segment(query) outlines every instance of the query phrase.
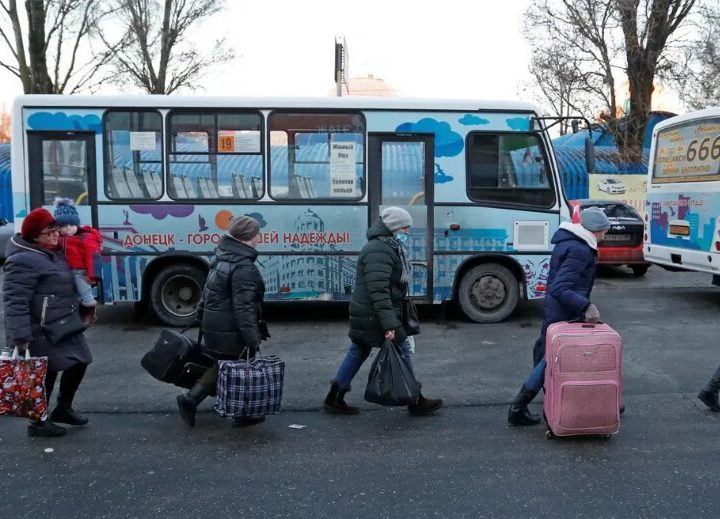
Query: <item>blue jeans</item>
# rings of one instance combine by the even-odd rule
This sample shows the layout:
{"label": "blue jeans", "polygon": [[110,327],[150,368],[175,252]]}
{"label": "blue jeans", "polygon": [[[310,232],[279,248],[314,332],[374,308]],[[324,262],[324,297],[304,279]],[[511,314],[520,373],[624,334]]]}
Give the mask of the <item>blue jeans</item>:
{"label": "blue jeans", "polygon": [[[358,371],[371,352],[372,348],[359,345],[353,342],[350,346],[346,355],[338,370],[333,382],[336,383],[341,391],[349,391],[351,386],[351,382]],[[401,357],[406,363],[410,370],[414,374],[410,357],[411,354],[409,341],[405,340],[400,346]]]}
{"label": "blue jeans", "polygon": [[87,271],[84,269],[74,269],[72,270],[77,290],[81,300],[81,304],[85,306],[94,306],[98,304],[93,295],[93,290],[91,285],[86,281],[85,276]]}
{"label": "blue jeans", "polygon": [[544,375],[546,366],[546,362],[544,357],[535,367],[526,381],[525,384],[526,389],[532,391],[539,391],[543,387],[544,379]]}

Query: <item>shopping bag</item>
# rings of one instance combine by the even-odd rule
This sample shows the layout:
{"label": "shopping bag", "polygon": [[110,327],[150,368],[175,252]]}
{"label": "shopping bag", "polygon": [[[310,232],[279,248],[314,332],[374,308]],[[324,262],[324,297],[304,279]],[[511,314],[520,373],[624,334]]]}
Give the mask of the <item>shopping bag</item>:
{"label": "shopping bag", "polygon": [[26,349],[24,358],[20,356],[16,347],[11,355],[0,356],[0,415],[29,418],[34,421],[45,419],[47,415],[47,402],[45,384],[48,362],[48,357],[30,357],[29,349]]}
{"label": "shopping bag", "polygon": [[250,358],[248,353],[248,358],[236,361],[220,361],[217,385],[217,396],[215,406],[216,412],[224,417],[257,417],[280,412],[284,378],[285,363],[276,355],[269,355]]}
{"label": "shopping bag", "polygon": [[420,395],[420,385],[416,380],[412,372],[400,355],[399,346],[391,341],[385,341],[371,366],[364,396],[365,400],[385,406],[401,406],[416,402]]}

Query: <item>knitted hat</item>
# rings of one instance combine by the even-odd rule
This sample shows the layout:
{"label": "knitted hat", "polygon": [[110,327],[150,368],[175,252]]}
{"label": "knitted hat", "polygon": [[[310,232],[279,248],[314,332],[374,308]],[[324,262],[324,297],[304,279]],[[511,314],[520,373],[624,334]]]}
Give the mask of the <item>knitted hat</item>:
{"label": "knitted hat", "polygon": [[397,207],[388,207],[382,211],[381,216],[382,221],[391,232],[393,232],[399,229],[412,226],[412,219],[410,214],[404,209]]}
{"label": "knitted hat", "polygon": [[580,213],[580,222],[583,227],[589,231],[594,232],[608,230],[611,225],[604,211],[597,207],[589,207]]}
{"label": "knitted hat", "polygon": [[47,227],[55,223],[55,219],[49,211],[43,208],[36,208],[31,211],[24,219],[21,226],[21,237],[29,241],[33,241],[37,239],[42,231]]}
{"label": "knitted hat", "polygon": [[260,227],[259,223],[253,218],[245,215],[234,217],[231,221],[228,230],[229,234],[234,238],[240,241],[247,241],[251,239],[259,233]]}
{"label": "knitted hat", "polygon": [[57,198],[55,201],[55,207],[54,214],[57,226],[71,225],[80,226],[80,218],[72,200],[65,198]]}

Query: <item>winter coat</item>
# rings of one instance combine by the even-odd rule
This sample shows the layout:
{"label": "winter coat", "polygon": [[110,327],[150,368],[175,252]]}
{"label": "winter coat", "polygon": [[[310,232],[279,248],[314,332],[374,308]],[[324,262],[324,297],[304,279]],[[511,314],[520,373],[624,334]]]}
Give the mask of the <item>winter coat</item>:
{"label": "winter coat", "polygon": [[89,226],[78,227],[77,233],[73,236],[61,237],[60,242],[65,256],[65,260],[71,269],[83,270],[87,270],[87,276],[92,279],[97,278],[100,271],[100,253],[102,249],[102,236],[99,231]]}
{"label": "winter coat", "polygon": [[225,235],[216,249],[203,293],[202,314],[201,320],[204,337],[204,350],[215,358],[237,357],[245,347],[257,348],[262,338],[257,321],[262,318],[262,307],[265,288],[263,279],[255,263],[258,253],[255,249]]}
{"label": "winter coat", "polygon": [[393,236],[383,222],[379,221],[365,233],[368,241],[361,251],[357,262],[356,279],[349,306],[350,328],[348,335],[353,342],[363,346],[380,346],[384,341],[384,335],[386,330],[395,330],[395,342],[402,343],[407,339],[407,335],[401,323],[401,311],[402,303],[406,296],[408,288],[407,284],[401,281],[402,271],[402,262],[397,244],[379,238]]}
{"label": "winter coat", "polygon": [[18,234],[10,240],[8,245],[3,288],[7,348],[29,341],[31,356],[48,356],[48,367],[49,371],[61,371],[80,363],[92,363],[92,357],[83,333],[74,335],[58,344],[50,344],[41,329],[41,320],[43,304],[47,301],[45,318],[46,322],[53,322],[67,315],[72,310],[79,311],[79,299],[73,275],[60,252],[51,252],[24,240]]}
{"label": "winter coat", "polygon": [[547,289],[544,305],[544,321],[549,324],[555,322],[575,319],[582,316],[590,303],[590,297],[596,274],[597,253],[595,240],[591,233],[583,228],[578,224],[563,223],[553,237],[552,241],[554,248],[551,257]]}

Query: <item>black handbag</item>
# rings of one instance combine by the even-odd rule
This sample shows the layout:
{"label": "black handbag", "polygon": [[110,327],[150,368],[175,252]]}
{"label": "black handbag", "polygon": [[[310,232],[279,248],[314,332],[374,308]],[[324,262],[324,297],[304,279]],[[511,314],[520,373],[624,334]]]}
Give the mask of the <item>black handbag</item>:
{"label": "black handbag", "polygon": [[417,308],[413,301],[409,299],[404,299],[401,308],[401,321],[405,331],[408,336],[418,335],[420,332],[420,322]]}
{"label": "black handbag", "polygon": [[160,336],[151,350],[144,355],[141,360],[141,366],[152,376],[161,381],[185,388],[190,388],[205,372],[209,368],[215,364],[215,359],[201,352],[199,345],[202,337],[202,330],[199,331],[197,343],[183,334],[188,328],[178,331],[166,329],[162,330]]}
{"label": "black handbag", "polygon": [[421,388],[407,364],[402,358],[398,346],[391,341],[385,341],[371,366],[367,384],[364,396],[365,400],[385,406],[403,406],[416,402],[420,395]]}
{"label": "black handbag", "polygon": [[45,317],[48,304],[48,297],[45,297],[42,309],[40,326],[43,332],[51,344],[55,345],[77,334],[84,332],[87,328],[87,326],[80,316],[79,311],[73,304],[70,308],[70,312],[65,316],[52,322],[46,322]]}

